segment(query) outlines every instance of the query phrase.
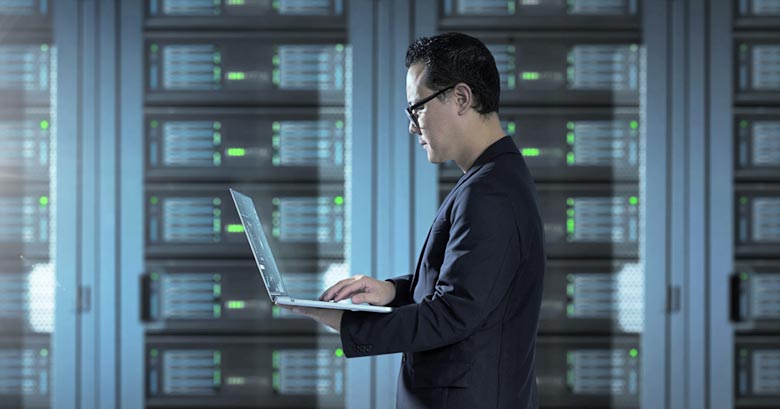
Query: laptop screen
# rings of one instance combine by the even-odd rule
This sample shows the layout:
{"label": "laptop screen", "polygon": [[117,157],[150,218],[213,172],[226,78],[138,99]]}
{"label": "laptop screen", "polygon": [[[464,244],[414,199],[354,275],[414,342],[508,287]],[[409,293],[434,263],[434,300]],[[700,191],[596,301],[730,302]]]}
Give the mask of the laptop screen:
{"label": "laptop screen", "polygon": [[252,199],[246,195],[230,189],[232,195],[255,259],[267,289],[271,297],[278,296],[286,296],[287,292],[270,249],[258,214]]}

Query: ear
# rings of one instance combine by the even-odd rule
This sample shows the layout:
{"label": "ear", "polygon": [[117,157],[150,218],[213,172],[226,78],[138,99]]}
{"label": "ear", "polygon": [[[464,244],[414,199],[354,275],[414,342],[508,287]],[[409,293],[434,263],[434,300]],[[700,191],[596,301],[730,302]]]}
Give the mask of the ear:
{"label": "ear", "polygon": [[453,90],[453,96],[455,99],[458,115],[461,116],[465,114],[472,106],[473,100],[473,96],[471,88],[466,84],[461,82],[457,84]]}

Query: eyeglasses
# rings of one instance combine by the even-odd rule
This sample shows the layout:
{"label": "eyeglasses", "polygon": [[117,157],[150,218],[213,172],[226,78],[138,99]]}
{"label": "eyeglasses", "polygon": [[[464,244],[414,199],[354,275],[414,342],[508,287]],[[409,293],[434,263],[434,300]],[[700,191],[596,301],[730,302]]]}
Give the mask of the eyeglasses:
{"label": "eyeglasses", "polygon": [[420,127],[418,121],[418,113],[414,112],[430,101],[434,98],[451,89],[456,85],[452,85],[437,92],[427,97],[416,103],[409,106],[405,109],[406,114],[408,118],[415,126],[418,130]]}

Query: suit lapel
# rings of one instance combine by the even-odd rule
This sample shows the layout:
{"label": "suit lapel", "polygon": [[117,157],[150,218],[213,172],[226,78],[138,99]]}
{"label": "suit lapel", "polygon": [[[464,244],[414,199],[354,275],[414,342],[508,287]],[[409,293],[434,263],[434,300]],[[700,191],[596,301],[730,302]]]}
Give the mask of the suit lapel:
{"label": "suit lapel", "polygon": [[419,254],[417,263],[410,287],[410,297],[413,298],[416,286],[419,280],[421,264],[423,256],[425,253],[434,223],[439,218],[441,213],[445,208],[449,207],[448,204],[457,189],[468,179],[483,166],[479,165],[471,168],[470,170],[461,177],[442,202],[432,223],[427,234],[426,239]]}

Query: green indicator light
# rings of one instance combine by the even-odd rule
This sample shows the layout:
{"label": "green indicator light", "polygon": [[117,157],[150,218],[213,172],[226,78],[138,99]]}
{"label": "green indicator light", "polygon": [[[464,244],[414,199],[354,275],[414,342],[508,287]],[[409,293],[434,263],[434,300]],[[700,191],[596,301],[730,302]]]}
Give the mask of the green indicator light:
{"label": "green indicator light", "polygon": [[507,80],[507,84],[509,89],[512,90],[516,88],[516,79],[514,75],[510,75]]}
{"label": "green indicator light", "polygon": [[339,206],[344,204],[344,198],[341,196],[337,196],[333,198],[334,204],[339,205]]}
{"label": "green indicator light", "polygon": [[748,274],[749,273],[740,273],[740,279],[743,281],[747,281],[749,277]]}
{"label": "green indicator light", "polygon": [[638,50],[638,46],[637,44],[633,44],[630,46],[630,50],[633,52],[637,51]]}
{"label": "green indicator light", "polygon": [[281,122],[273,122],[272,127],[273,131],[277,131],[276,132],[280,131],[281,126],[280,123]]}
{"label": "green indicator light", "polygon": [[214,371],[213,380],[213,384],[216,385],[220,385],[221,383],[221,371]]}
{"label": "green indicator light", "polygon": [[575,126],[575,123],[571,121],[567,122],[567,129],[570,130],[574,130]]}
{"label": "green indicator light", "polygon": [[740,126],[743,130],[744,129],[748,128],[749,124],[747,120],[741,120],[740,122]]}
{"label": "green indicator light", "polygon": [[274,69],[272,72],[272,82],[277,85],[280,84],[280,70],[278,69]]}
{"label": "green indicator light", "polygon": [[337,348],[335,351],[335,356],[338,357],[343,357],[344,355],[343,349],[341,348]]}
{"label": "green indicator light", "polygon": [[575,213],[574,209],[571,209],[571,208],[567,210],[567,216],[570,217],[574,217]]}
{"label": "green indicator light", "polygon": [[630,349],[629,353],[632,358],[636,358],[638,355],[638,350],[634,348]]}
{"label": "green indicator light", "polygon": [[741,198],[740,196],[740,204],[745,205],[748,203],[748,198],[746,196],[742,196]]}
{"label": "green indicator light", "polygon": [[159,200],[158,197],[154,196],[153,195],[150,199],[150,203],[153,205],[154,205],[158,204]]}
{"label": "green indicator light", "polygon": [[42,120],[39,125],[42,130],[48,130],[50,125],[48,120]]}
{"label": "green indicator light", "polygon": [[273,228],[272,231],[272,235],[275,237],[280,237],[281,233],[279,228]]}
{"label": "green indicator light", "polygon": [[279,206],[281,203],[281,199],[279,198],[273,198],[272,200],[272,204],[276,206]]}
{"label": "green indicator light", "polygon": [[221,315],[221,305],[215,304],[213,307],[213,313],[215,318],[219,318]]}
{"label": "green indicator light", "polygon": [[213,57],[213,60],[214,64],[220,64],[221,62],[221,55],[220,57],[219,53],[215,53]]}
{"label": "green indicator light", "polygon": [[242,224],[229,224],[225,227],[229,233],[242,233],[244,232],[244,228]]}
{"label": "green indicator light", "polygon": [[245,0],[228,0],[228,5],[235,6],[245,5]]}
{"label": "green indicator light", "polygon": [[507,126],[507,130],[509,134],[515,134],[516,130],[516,123],[514,122],[509,122]]}
{"label": "green indicator light", "polygon": [[572,198],[567,198],[567,202],[566,202],[568,206],[574,206],[575,202],[576,201]]}
{"label": "green indicator light", "polygon": [[575,288],[573,284],[568,284],[566,288],[567,294],[570,297],[574,295]]}
{"label": "green indicator light", "polygon": [[228,148],[227,151],[227,155],[231,157],[241,157],[245,156],[246,152],[244,148]]}
{"label": "green indicator light", "polygon": [[638,129],[638,121],[632,120],[631,122],[630,120],[630,125],[631,129],[635,129],[634,130]]}
{"label": "green indicator light", "polygon": [[228,377],[227,380],[227,384],[232,385],[243,385],[247,382],[246,381],[244,377]]}
{"label": "green indicator light", "polygon": [[336,51],[339,52],[343,52],[344,50],[344,45],[342,44],[337,44],[335,47]]}
{"label": "green indicator light", "polygon": [[221,280],[221,278],[220,274],[214,274],[212,278],[213,278],[213,281],[218,282],[222,281]]}
{"label": "green indicator light", "polygon": [[154,281],[156,281],[160,278],[159,277],[158,273],[154,272],[153,272],[151,273],[150,274],[150,279]]}
{"label": "green indicator light", "polygon": [[272,317],[275,319],[279,318],[281,314],[281,308],[277,306],[273,306],[272,309]]}
{"label": "green indicator light", "polygon": [[220,79],[221,75],[221,68],[219,67],[214,67],[213,72],[213,77],[215,81],[218,81]]}
{"label": "green indicator light", "polygon": [[156,120],[151,120],[150,123],[150,127],[153,128],[158,128],[159,124],[160,123]]}
{"label": "green indicator light", "polygon": [[574,219],[567,219],[567,233],[572,234],[574,234],[575,230],[575,223]]}
{"label": "green indicator light", "polygon": [[49,201],[48,197],[46,196],[42,196],[39,198],[39,202],[41,206],[44,206],[48,205]]}
{"label": "green indicator light", "polygon": [[279,390],[280,388],[280,376],[278,372],[274,372],[272,376],[272,381],[273,389],[275,390]]}
{"label": "green indicator light", "polygon": [[523,156],[536,157],[540,155],[540,150],[537,148],[522,148],[521,152]]}
{"label": "green indicator light", "polygon": [[219,198],[214,198],[212,202],[214,206],[218,206],[221,205],[221,199]]}
{"label": "green indicator light", "polygon": [[280,63],[280,57],[277,55],[275,55],[272,57],[272,61],[273,65],[278,66]]}
{"label": "green indicator light", "polygon": [[508,14],[513,15],[515,14],[515,4],[514,0],[511,0],[507,2],[507,10]]}
{"label": "green indicator light", "polygon": [[158,355],[158,350],[156,349],[151,349],[150,352],[150,354],[152,358],[156,358]]}
{"label": "green indicator light", "polygon": [[573,152],[568,152],[566,156],[567,164],[572,165],[575,163],[575,156]]}
{"label": "green indicator light", "polygon": [[524,80],[529,81],[537,80],[540,78],[540,74],[537,72],[522,72],[520,77]]}
{"label": "green indicator light", "polygon": [[245,301],[239,300],[231,300],[227,302],[227,308],[230,309],[244,309],[245,307]]}
{"label": "green indicator light", "polygon": [[218,234],[220,231],[221,227],[221,223],[220,219],[216,218],[213,221],[213,230],[215,234]]}
{"label": "green indicator light", "polygon": [[45,348],[40,350],[40,356],[43,357],[47,357],[49,353],[48,349]]}
{"label": "green indicator light", "polygon": [[246,76],[244,72],[228,72],[227,75],[228,80],[238,81],[243,80],[244,80]]}
{"label": "green indicator light", "polygon": [[214,285],[213,286],[213,295],[216,297],[220,297],[221,295],[221,284],[216,284]]}
{"label": "green indicator light", "polygon": [[631,196],[629,199],[630,206],[631,205],[636,206],[638,203],[638,198],[635,196]]}
{"label": "green indicator light", "polygon": [[272,7],[273,9],[278,11],[280,8],[280,1],[276,0],[274,2],[273,0]]}
{"label": "green indicator light", "polygon": [[567,364],[572,365],[574,362],[574,357],[572,353],[572,352],[567,351],[566,356],[566,358]]}
{"label": "green indicator light", "polygon": [[213,142],[215,146],[220,145],[221,143],[221,133],[219,132],[214,132],[213,137]]}
{"label": "green indicator light", "polygon": [[280,355],[279,351],[273,351],[272,356],[272,365],[275,369],[280,367]]}
{"label": "green indicator light", "polygon": [[279,148],[280,146],[280,137],[277,135],[276,135],[272,137],[272,144],[274,148]]}
{"label": "green indicator light", "polygon": [[40,49],[41,51],[46,52],[49,50],[49,46],[46,44],[41,44]]}
{"label": "green indicator light", "polygon": [[216,166],[220,166],[221,164],[221,153],[219,152],[214,152],[213,157],[213,164]]}
{"label": "green indicator light", "polygon": [[219,365],[221,362],[221,352],[219,351],[215,351],[213,354],[213,360],[214,364]]}
{"label": "green indicator light", "polygon": [[272,158],[272,163],[274,166],[278,166],[281,164],[281,160],[279,156],[278,155],[274,155]]}
{"label": "green indicator light", "polygon": [[150,45],[150,51],[153,53],[157,53],[159,48],[157,44],[154,43]]}
{"label": "green indicator light", "polygon": [[336,128],[339,129],[343,129],[344,125],[344,122],[340,120],[336,121]]}
{"label": "green indicator light", "polygon": [[221,122],[214,122],[213,125],[213,129],[216,130],[220,130],[222,126],[221,127]]}
{"label": "green indicator light", "polygon": [[568,304],[567,307],[567,317],[573,317],[575,312],[574,306],[572,304]]}

